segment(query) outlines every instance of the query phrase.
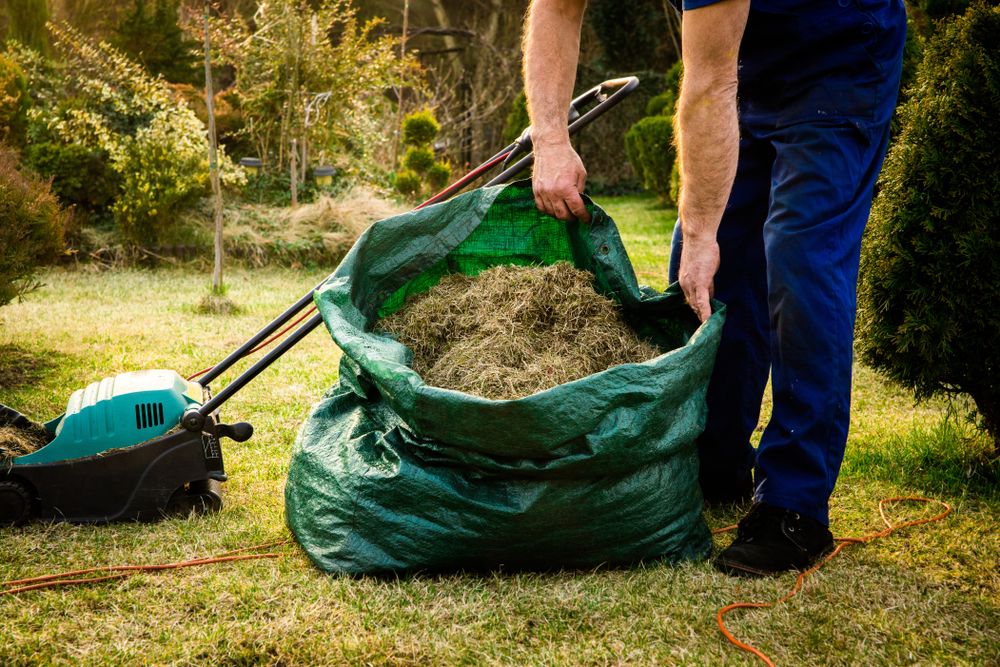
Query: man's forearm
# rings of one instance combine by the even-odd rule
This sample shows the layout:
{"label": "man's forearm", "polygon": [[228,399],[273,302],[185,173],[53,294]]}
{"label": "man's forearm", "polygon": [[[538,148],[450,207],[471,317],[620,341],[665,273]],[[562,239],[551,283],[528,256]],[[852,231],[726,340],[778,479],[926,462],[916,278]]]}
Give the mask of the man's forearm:
{"label": "man's forearm", "polygon": [[570,143],[566,122],[567,112],[572,96],[579,54],[580,33],[586,0],[533,0],[530,6],[524,40],[524,71],[525,87],[534,144]]}
{"label": "man's forearm", "polygon": [[680,218],[683,222],[684,241],[714,240],[727,202],[736,172],[739,136],[735,92],[730,96],[719,91],[714,93],[690,93],[686,96],[682,94],[677,118],[682,189],[679,205]]}
{"label": "man's forearm", "polygon": [[[677,116],[677,123],[682,189],[679,205],[685,242],[714,241],[730,192],[737,168],[739,137],[736,99],[738,50],[747,13],[739,0],[730,0],[685,13],[683,54],[685,67]],[[707,31],[712,33],[709,41]]]}

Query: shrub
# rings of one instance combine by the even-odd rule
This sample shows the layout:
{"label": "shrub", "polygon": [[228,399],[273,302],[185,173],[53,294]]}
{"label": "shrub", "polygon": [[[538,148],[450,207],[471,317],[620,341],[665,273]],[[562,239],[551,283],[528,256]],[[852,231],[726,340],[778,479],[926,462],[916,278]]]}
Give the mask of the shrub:
{"label": "shrub", "polygon": [[901,110],[902,132],[888,156],[863,247],[859,293],[858,346],[865,361],[891,378],[914,390],[919,397],[957,392],[970,394],[1000,454],[1000,348],[995,344],[1000,325],[1000,157],[1000,126],[995,122],[1000,113],[1000,9],[976,5],[963,17],[940,29],[928,43],[910,97]]}
{"label": "shrub", "polygon": [[648,99],[645,110],[647,116],[660,115],[674,116],[676,104],[679,97],[683,66],[681,60],[677,60],[668,70],[664,78],[664,91]]}
{"label": "shrub", "polygon": [[401,194],[408,196],[416,195],[421,189],[421,180],[419,175],[413,171],[408,169],[403,169],[395,174],[394,188]]}
{"label": "shrub", "polygon": [[0,255],[0,307],[38,286],[34,276],[37,265],[55,258],[63,248],[63,236],[68,216],[60,207],[45,181],[19,170],[15,154],[10,149],[0,148],[0,245],[4,250]]}
{"label": "shrub", "polygon": [[440,131],[440,125],[430,110],[425,109],[410,113],[404,119],[402,125],[402,139],[405,146],[421,146],[430,144]]}
{"label": "shrub", "polygon": [[676,97],[674,91],[666,91],[650,98],[647,103],[645,111],[647,116],[660,115],[672,115],[676,102]]}
{"label": "shrub", "polygon": [[671,170],[670,181],[669,200],[675,207],[679,206],[681,186],[680,159],[675,159]]}
{"label": "shrub", "polygon": [[[64,100],[55,107],[34,108],[29,115],[40,136],[47,136],[53,142],[106,155],[111,169],[117,177],[118,189],[111,210],[124,239],[136,245],[156,245],[167,236],[179,210],[205,190],[207,182],[207,143],[204,126],[190,109],[175,99],[162,79],[155,79],[117,50],[106,44],[95,45],[68,26],[51,26],[55,42],[66,58]],[[222,153],[220,163],[224,181],[230,183],[242,182],[243,176]]]}
{"label": "shrub", "polygon": [[403,165],[408,169],[420,174],[425,174],[434,164],[434,151],[428,147],[420,146],[410,146],[407,150],[403,160]]}
{"label": "shrub", "polygon": [[530,125],[530,119],[527,107],[526,96],[523,91],[514,98],[507,116],[502,136],[502,140],[505,144],[509,144],[519,138],[525,128]]}
{"label": "shrub", "polygon": [[450,163],[442,161],[438,161],[431,166],[426,175],[429,185],[436,190],[441,190],[449,184],[451,178],[452,170]]}
{"label": "shrub", "polygon": [[26,129],[27,113],[30,102],[28,91],[28,83],[22,68],[12,59],[0,53],[0,141],[5,141],[12,144],[20,145],[23,141]]}
{"label": "shrub", "polygon": [[625,137],[627,154],[645,189],[655,194],[664,202],[669,201],[670,189],[671,171],[675,157],[675,149],[672,143],[673,129],[671,118],[662,115],[643,118],[629,129]]}
{"label": "shrub", "polygon": [[24,163],[40,174],[51,179],[51,189],[65,205],[73,205],[86,212],[99,215],[109,209],[119,192],[121,179],[111,167],[107,152],[98,148],[64,143],[57,141],[42,141],[29,144],[24,155]]}

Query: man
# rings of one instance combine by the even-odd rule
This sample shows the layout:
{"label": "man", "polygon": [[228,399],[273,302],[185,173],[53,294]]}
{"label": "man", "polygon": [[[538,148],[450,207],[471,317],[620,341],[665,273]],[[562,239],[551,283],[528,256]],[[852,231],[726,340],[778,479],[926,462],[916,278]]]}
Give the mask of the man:
{"label": "man", "polygon": [[[682,188],[670,264],[671,281],[678,280],[692,309],[704,321],[709,315],[712,295],[727,305],[727,319],[708,395],[708,424],[699,441],[701,486],[707,502],[755,501],[731,546],[714,559],[716,568],[734,575],[759,576],[808,567],[834,546],[828,523],[828,501],[841,465],[849,422],[855,295],[861,236],[869,213],[874,186],[887,146],[890,120],[897,96],[905,31],[905,11],[901,0],[685,0],[682,21],[684,76],[676,115]],[[535,148],[534,191],[538,208],[562,219],[588,218],[581,197],[587,172],[569,142],[564,121],[573,86],[585,0],[533,0],[525,40],[525,80]],[[756,453],[750,445],[769,372],[772,380],[773,412]]]}

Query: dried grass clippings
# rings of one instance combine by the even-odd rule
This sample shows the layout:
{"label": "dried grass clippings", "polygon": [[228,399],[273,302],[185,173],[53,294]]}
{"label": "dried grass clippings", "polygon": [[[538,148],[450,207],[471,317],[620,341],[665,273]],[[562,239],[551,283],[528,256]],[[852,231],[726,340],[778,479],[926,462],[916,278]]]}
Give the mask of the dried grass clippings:
{"label": "dried grass clippings", "polygon": [[0,462],[32,453],[46,444],[44,429],[40,427],[36,430],[18,428],[9,426],[0,426]]}
{"label": "dried grass clippings", "polygon": [[448,275],[428,291],[408,299],[405,307],[378,322],[377,331],[391,334],[414,352],[413,368],[428,384],[499,400],[518,398],[622,364],[643,362],[661,354],[656,346],[639,338],[626,322],[618,303],[594,291],[592,274],[564,262],[545,267],[496,266],[473,277],[457,274]]}

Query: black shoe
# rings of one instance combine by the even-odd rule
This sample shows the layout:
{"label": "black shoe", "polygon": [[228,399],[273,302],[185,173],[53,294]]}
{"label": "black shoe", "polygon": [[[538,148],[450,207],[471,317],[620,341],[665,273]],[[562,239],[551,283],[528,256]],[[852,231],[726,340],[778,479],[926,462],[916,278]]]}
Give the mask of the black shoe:
{"label": "black shoe", "polygon": [[713,560],[713,566],[719,571],[736,576],[754,577],[771,576],[790,570],[805,570],[834,548],[833,537],[828,528],[819,522],[789,510],[764,503],[756,503],[739,523],[737,536],[731,545]]}
{"label": "black shoe", "polygon": [[747,472],[745,476],[734,479],[722,480],[701,475],[699,479],[705,504],[711,506],[735,505],[749,503],[754,495],[754,487],[751,473]]}

